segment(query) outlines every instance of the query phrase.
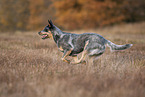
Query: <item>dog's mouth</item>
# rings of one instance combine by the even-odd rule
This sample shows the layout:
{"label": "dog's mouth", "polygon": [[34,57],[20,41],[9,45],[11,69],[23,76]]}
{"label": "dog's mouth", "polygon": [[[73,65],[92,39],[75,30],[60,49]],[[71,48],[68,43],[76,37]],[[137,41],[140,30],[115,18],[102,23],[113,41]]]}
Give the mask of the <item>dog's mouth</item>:
{"label": "dog's mouth", "polygon": [[51,33],[45,32],[40,32],[42,31],[38,32],[38,33],[41,37],[43,39],[51,38],[52,37]]}
{"label": "dog's mouth", "polygon": [[47,39],[45,38],[49,36],[47,35],[42,35],[42,39]]}

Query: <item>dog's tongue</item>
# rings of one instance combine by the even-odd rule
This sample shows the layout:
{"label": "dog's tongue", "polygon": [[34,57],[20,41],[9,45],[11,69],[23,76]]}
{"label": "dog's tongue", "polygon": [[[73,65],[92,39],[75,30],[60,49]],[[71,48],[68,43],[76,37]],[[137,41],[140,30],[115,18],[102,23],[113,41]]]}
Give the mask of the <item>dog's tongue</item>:
{"label": "dog's tongue", "polygon": [[44,38],[48,35],[43,35],[42,38]]}

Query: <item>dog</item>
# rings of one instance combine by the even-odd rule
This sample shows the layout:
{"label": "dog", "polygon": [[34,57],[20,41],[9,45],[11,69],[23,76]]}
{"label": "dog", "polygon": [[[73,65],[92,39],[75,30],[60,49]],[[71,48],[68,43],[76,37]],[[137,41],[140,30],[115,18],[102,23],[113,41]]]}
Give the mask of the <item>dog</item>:
{"label": "dog", "polygon": [[[105,51],[106,45],[110,47],[111,51],[122,50],[124,50],[129,48],[133,45],[132,44],[118,45],[115,44],[110,41],[105,39],[105,38],[98,34],[94,33],[90,33],[76,34],[64,32],[62,31],[57,27],[53,24],[51,20],[48,20],[48,25],[41,31],[37,33],[42,36],[42,39],[52,38],[57,45],[57,46],[62,53],[63,51],[63,55],[61,59],[65,62],[69,63],[78,64],[84,61],[86,55],[91,56],[89,57],[94,56],[96,58],[102,55]],[[74,62],[70,62],[72,61],[65,59],[69,56],[72,56],[74,58]],[[78,54],[80,53],[83,52],[79,60],[78,58]]]}

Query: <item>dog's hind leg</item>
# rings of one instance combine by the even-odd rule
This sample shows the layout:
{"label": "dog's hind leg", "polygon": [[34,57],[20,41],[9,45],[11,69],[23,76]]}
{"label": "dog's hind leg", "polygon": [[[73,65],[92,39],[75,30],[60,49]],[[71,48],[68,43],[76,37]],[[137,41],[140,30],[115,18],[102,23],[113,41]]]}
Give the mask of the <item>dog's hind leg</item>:
{"label": "dog's hind leg", "polygon": [[72,52],[73,48],[69,50],[70,51],[65,50],[63,55],[61,59],[65,62],[70,63],[70,60],[67,60],[66,57],[69,56],[70,53]]}
{"label": "dog's hind leg", "polygon": [[70,62],[73,64],[78,64],[82,62],[85,58],[87,53],[87,50],[84,50],[80,59],[78,61],[78,58],[77,60],[75,56],[74,61],[76,62]]}
{"label": "dog's hind leg", "polygon": [[94,61],[98,59],[105,51],[105,47],[105,46],[101,48],[103,49],[91,49],[88,54],[89,56],[90,61],[89,62],[90,64],[94,64]]}
{"label": "dog's hind leg", "polygon": [[78,64],[82,62],[85,58],[87,53],[88,53],[86,49],[87,44],[88,46],[89,41],[87,41],[84,47],[84,52],[83,50],[82,55],[80,59],[74,62],[71,63],[74,64]]}

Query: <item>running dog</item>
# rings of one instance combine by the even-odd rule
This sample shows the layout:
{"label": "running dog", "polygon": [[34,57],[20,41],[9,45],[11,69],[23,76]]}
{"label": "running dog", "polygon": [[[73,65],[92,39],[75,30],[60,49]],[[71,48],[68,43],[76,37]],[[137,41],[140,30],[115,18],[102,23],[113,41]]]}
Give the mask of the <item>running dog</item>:
{"label": "running dog", "polygon": [[[63,52],[62,60],[68,63],[71,61],[66,59],[67,56],[72,56],[74,58],[74,62],[71,62],[71,63],[76,64],[80,63],[84,61],[86,55],[98,57],[104,53],[105,51],[106,45],[110,47],[111,50],[123,50],[131,47],[132,45],[133,44],[117,45],[115,44],[108,40],[107,40],[100,35],[95,33],[89,33],[77,34],[67,33],[62,31],[57,27],[53,24],[51,20],[48,20],[48,22],[49,24],[41,31],[37,33],[42,36],[42,39],[53,38],[54,42],[58,45],[57,46],[61,52]],[[80,59],[78,59],[78,54],[81,53],[82,51],[82,55]]]}

